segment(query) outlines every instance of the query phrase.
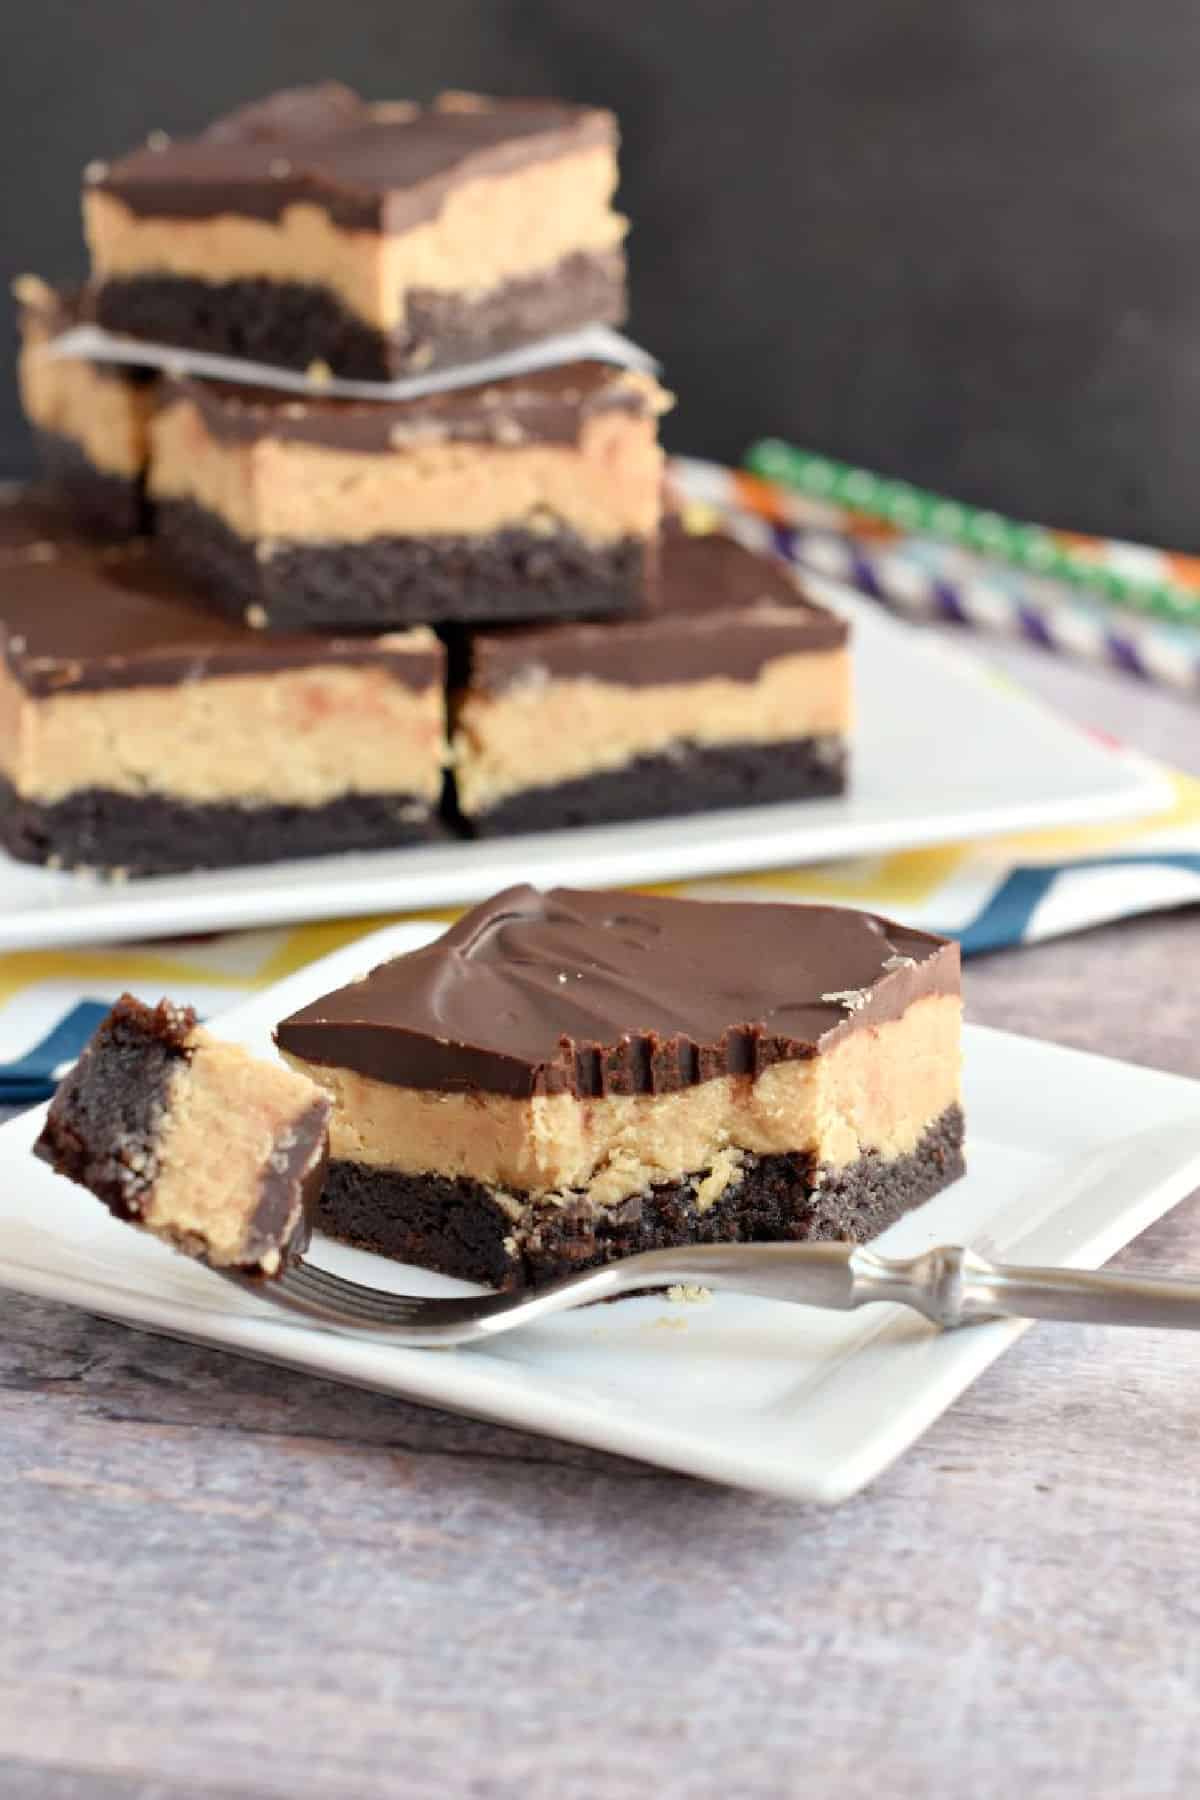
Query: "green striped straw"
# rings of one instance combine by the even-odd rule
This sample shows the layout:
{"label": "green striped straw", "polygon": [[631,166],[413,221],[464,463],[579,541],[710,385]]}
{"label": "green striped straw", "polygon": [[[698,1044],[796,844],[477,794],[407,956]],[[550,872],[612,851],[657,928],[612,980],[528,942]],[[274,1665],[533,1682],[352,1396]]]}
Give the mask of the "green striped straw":
{"label": "green striped straw", "polygon": [[780,440],[770,438],[754,444],[745,457],[746,467],[756,475],[820,501],[879,518],[905,532],[929,536],[1042,577],[1057,579],[1131,610],[1173,622],[1200,623],[1200,593],[1171,581],[1107,567],[1078,551],[1047,528],[1018,521],[852,465],[797,449]]}

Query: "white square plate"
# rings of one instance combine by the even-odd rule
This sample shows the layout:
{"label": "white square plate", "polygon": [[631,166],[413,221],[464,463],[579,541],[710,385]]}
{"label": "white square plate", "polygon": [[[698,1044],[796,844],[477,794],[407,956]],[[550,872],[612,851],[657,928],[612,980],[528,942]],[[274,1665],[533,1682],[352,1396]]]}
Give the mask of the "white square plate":
{"label": "white square plate", "polygon": [[1101,743],[994,677],[964,652],[929,640],[848,592],[820,584],[821,594],[854,619],[857,725],[852,789],[842,798],[472,843],[461,842],[114,884],[93,877],[49,871],[0,856],[0,951],[84,942],[155,937],[470,904],[518,880],[540,885],[623,886],[718,876],[1037,828],[1148,815],[1171,804],[1169,785],[1146,765]]}
{"label": "white square plate", "polygon": [[[840,1316],[732,1294],[686,1306],[650,1296],[580,1312],[467,1351],[412,1350],[374,1339],[340,1337],[285,1316],[111,1219],[100,1205],[30,1156],[44,1108],[0,1128],[0,1285],[164,1332],[726,1482],[803,1500],[836,1503],[857,1491],[897,1457],[1026,1326],[1004,1321],[941,1335],[913,1314],[889,1305]],[[1008,1259],[1096,1267],[1200,1183],[1200,1083],[979,1028],[967,1028],[968,1177],[895,1225],[879,1244],[903,1256],[942,1242],[959,1242]],[[411,924],[391,928],[325,958],[215,1022],[219,1033],[266,1053],[274,1021],[381,959],[431,940],[438,928]],[[363,1279],[407,1291],[462,1292],[463,1286],[317,1239],[313,1259]]]}

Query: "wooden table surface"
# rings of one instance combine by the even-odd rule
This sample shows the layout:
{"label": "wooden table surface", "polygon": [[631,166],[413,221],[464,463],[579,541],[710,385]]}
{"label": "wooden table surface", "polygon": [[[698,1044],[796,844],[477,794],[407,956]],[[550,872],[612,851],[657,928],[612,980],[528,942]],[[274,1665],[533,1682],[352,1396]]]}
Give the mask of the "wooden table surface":
{"label": "wooden table surface", "polygon": [[[735,1492],[146,1335],[56,1306],[0,1295],[0,1796],[164,1800],[166,1796],[487,1797],[895,1796],[903,1800],[999,1800],[1109,1796],[1162,1800],[1197,1792],[1200,1593],[1192,1561],[1200,1528],[1200,1336],[1043,1326],[1027,1334],[873,1489],[833,1513]],[[1200,914],[1176,913],[970,964],[970,1017],[1200,1077]],[[1146,689],[1008,649],[993,654],[1070,711],[1200,771],[1197,712]],[[1144,1266],[1200,1265],[1200,1196],[1192,1197],[1123,1257]]]}

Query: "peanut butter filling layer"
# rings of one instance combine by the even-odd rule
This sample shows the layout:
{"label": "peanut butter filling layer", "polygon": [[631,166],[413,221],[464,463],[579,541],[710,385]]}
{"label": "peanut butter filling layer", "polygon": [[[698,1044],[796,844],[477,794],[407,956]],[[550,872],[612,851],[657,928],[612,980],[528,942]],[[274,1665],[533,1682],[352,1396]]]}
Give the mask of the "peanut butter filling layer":
{"label": "peanut butter filling layer", "polygon": [[102,472],[131,479],[139,475],[147,462],[149,420],[153,405],[152,389],[97,372],[86,360],[54,357],[47,351],[52,337],[35,323],[25,323],[18,365],[18,378],[22,407],[32,426],[68,438],[80,447],[91,464]]}
{"label": "peanut butter filling layer", "polygon": [[396,1087],[349,1070],[286,1059],[328,1091],[336,1104],[330,1130],[330,1157],[374,1167],[476,1180],[504,1195],[551,1201],[584,1196],[597,1208],[609,1208],[650,1187],[708,1171],[699,1204],[712,1204],[737,1177],[742,1156],[811,1151],[822,1166],[844,1168],[869,1151],[890,1158],[911,1153],[930,1126],[960,1100],[960,997],[931,994],[912,1003],[900,1018],[854,1030],[816,1058],[778,1063],[757,1076],[724,1076],[674,1093],[581,1099],[569,1094],[516,1099],[484,1092],[460,1093]]}
{"label": "peanut butter filling layer", "polygon": [[364,542],[379,537],[483,535],[517,526],[550,535],[564,525],[595,545],[654,534],[659,520],[662,459],[654,420],[615,410],[585,420],[577,445],[488,446],[450,442],[403,448],[383,454],[343,451],[307,443],[263,438],[247,445],[216,442],[192,402],[183,399],[165,408],[153,421],[149,490],[157,500],[189,499],[214,514],[243,539],[261,543]]}
{"label": "peanut butter filling layer", "polygon": [[616,154],[612,146],[595,146],[502,176],[482,177],[451,187],[437,216],[398,235],[338,227],[322,208],[302,202],[288,207],[277,222],[229,213],[202,219],[138,215],[112,194],[84,191],[84,218],[94,280],[170,275],[216,284],[247,279],[306,283],[333,292],[352,315],[388,335],[403,323],[410,292],[481,296],[505,283],[551,272],[571,253],[614,253],[622,243],[628,224],[610,205],[617,182]]}
{"label": "peanut butter filling layer", "polygon": [[766,743],[848,733],[851,721],[851,670],[847,650],[790,654],[769,661],[751,682],[718,677],[696,681],[627,687],[585,678],[528,682],[497,696],[466,692],[456,701],[452,751],[459,802],[467,815],[481,812],[514,794],[619,768],[639,756],[662,753],[679,744]]}
{"label": "peanut butter filling layer", "polygon": [[[217,1266],[235,1266],[244,1260],[264,1177],[270,1172],[272,1157],[285,1157],[296,1144],[288,1129],[319,1098],[311,1083],[289,1071],[264,1062],[198,1028],[188,1038],[190,1057],[171,1078],[163,1106],[162,1125],[156,1139],[157,1175],[141,1211],[141,1222],[155,1234]],[[279,1251],[274,1249],[261,1260],[268,1274],[279,1266]],[[284,1241],[299,1223],[299,1198],[295,1217],[278,1231]]]}
{"label": "peanut butter filling layer", "polygon": [[440,686],[414,691],[380,668],[329,665],[257,676],[238,675],[166,686],[92,690],[41,697],[30,696],[6,669],[0,668],[0,769],[23,797],[50,805],[79,790],[93,788],[131,795],[168,795],[185,803],[291,804],[316,807],[350,793],[410,795],[430,804],[439,797],[444,753],[444,702]]}

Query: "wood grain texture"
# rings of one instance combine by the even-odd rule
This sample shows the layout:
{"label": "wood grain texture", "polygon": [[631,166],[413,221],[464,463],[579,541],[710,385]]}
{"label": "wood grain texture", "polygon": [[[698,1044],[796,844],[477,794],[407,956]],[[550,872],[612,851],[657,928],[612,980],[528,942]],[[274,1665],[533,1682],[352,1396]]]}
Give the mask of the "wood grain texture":
{"label": "wood grain texture", "polygon": [[[69,1310],[0,1294],[0,1795],[6,1800],[391,1799],[395,1796],[718,1797],[897,1795],[902,1800],[1184,1796],[1200,1782],[1195,1697],[1200,1680],[1200,1600],[1190,1566],[1200,1521],[1197,1451],[1200,1337],[1043,1326],[1029,1333],[873,1489],[834,1513],[727,1492],[603,1456],[134,1332]],[[1194,970],[1200,961],[1200,916],[1177,913],[971,964],[971,1016],[1200,1077]],[[1090,678],[1062,678],[1067,699],[1104,725],[1197,760],[1175,711],[1142,691]],[[1145,1266],[1200,1265],[1200,1197],[1193,1197],[1121,1258]],[[1035,682],[1055,687],[1055,665],[1029,663]]]}

